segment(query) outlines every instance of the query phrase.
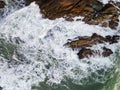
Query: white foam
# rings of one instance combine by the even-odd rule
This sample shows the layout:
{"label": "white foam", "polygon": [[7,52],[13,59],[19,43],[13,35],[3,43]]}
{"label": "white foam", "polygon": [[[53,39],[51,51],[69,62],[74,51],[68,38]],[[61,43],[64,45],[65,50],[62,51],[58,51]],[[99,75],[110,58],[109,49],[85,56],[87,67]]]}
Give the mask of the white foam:
{"label": "white foam", "polygon": [[107,4],[109,1],[120,2],[120,0],[97,0],[99,1],[103,3],[103,4]]}
{"label": "white foam", "polygon": [[[11,37],[13,41],[15,37],[19,37],[21,40],[25,42],[20,44],[14,43],[20,49],[18,49],[26,58],[25,60],[30,62],[27,64],[25,63],[9,68],[7,62],[3,63],[1,60],[0,65],[0,86],[2,86],[4,90],[29,90],[31,89],[31,85],[44,81],[45,78],[48,77],[48,79],[47,83],[51,85],[52,84],[54,83],[59,84],[64,78],[65,77],[72,79],[74,83],[79,84],[84,84],[89,83],[89,80],[83,82],[84,78],[88,78],[94,72],[97,77],[101,76],[103,78],[101,79],[97,78],[99,79],[93,78],[94,83],[95,82],[104,82],[109,78],[105,77],[104,73],[99,74],[98,75],[97,70],[104,69],[105,71],[110,69],[114,67],[112,60],[108,59],[110,58],[105,58],[96,56],[95,58],[79,60],[76,54],[78,52],[71,49],[63,46],[67,41],[69,39],[74,39],[75,37],[82,36],[90,36],[94,33],[97,33],[103,36],[110,35],[114,35],[112,34],[117,33],[117,31],[106,28],[100,27],[100,26],[84,24],[86,23],[79,21],[70,22],[66,21],[62,18],[54,20],[43,19],[39,12],[39,7],[33,3],[30,6],[26,7],[15,12],[7,16],[4,23],[1,24],[0,30],[4,37],[9,41]],[[90,64],[88,64],[88,61],[90,61]]]}

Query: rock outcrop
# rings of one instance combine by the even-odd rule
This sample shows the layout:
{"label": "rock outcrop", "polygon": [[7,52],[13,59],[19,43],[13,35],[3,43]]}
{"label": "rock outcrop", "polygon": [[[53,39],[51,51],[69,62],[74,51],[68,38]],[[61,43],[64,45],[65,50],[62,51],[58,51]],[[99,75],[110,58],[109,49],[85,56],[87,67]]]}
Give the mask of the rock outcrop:
{"label": "rock outcrop", "polygon": [[109,4],[104,5],[100,2],[96,0],[26,0],[26,5],[28,5],[33,1],[35,1],[39,6],[41,10],[41,12],[43,15],[43,17],[48,18],[53,20],[54,19],[58,18],[63,17],[67,20],[72,21],[73,19],[73,17],[78,16],[84,16],[83,21],[89,24],[95,25],[99,25],[98,24],[102,26],[107,27],[107,26],[113,29],[116,29],[117,25],[118,27],[118,22],[119,22],[118,18],[120,14],[120,9],[118,9],[120,6],[120,2],[116,3],[112,2],[107,3]]}
{"label": "rock outcrop", "polygon": [[105,57],[109,56],[113,53],[111,49],[104,47],[102,48],[102,52],[99,50],[93,50],[89,48],[93,46],[93,45],[108,43],[110,44],[117,43],[120,38],[120,36],[116,35],[111,36],[109,35],[104,37],[95,33],[90,37],[86,36],[82,37],[78,37],[78,39],[76,40],[74,40],[65,44],[64,46],[68,46],[74,50],[75,49],[80,49],[80,50],[77,55],[79,55],[77,56],[81,59],[85,58],[89,58],[90,56],[94,56],[93,57],[97,55]]}
{"label": "rock outcrop", "polygon": [[0,1],[0,8],[4,8],[6,4],[5,3],[4,1]]}
{"label": "rock outcrop", "polygon": [[87,58],[88,58],[92,56],[93,57],[97,55],[100,56],[104,56],[105,57],[109,56],[113,53],[112,50],[105,47],[101,48],[104,50],[102,52],[98,50],[94,50],[83,48],[77,53],[79,54],[77,54],[80,59]]}
{"label": "rock outcrop", "polygon": [[74,41],[66,43],[65,45],[66,45],[72,48],[73,49],[77,48],[90,47],[97,44],[103,43],[107,43],[112,44],[113,43],[117,43],[120,37],[120,36],[116,35],[112,36],[109,35],[105,37],[103,37],[95,33],[90,37],[87,36],[83,37],[78,37],[78,40],[74,40]]}
{"label": "rock outcrop", "polygon": [[[120,2],[115,3],[111,1],[110,0],[108,4],[105,4],[105,5],[97,0],[26,0],[26,5],[28,5],[33,1],[34,1],[39,5],[41,13],[42,13],[44,18],[48,18],[52,20],[57,19],[55,18],[60,18],[62,17],[69,21],[73,21],[75,16],[83,16],[83,19],[77,19],[77,21],[81,20],[88,24],[93,25],[100,25],[104,27],[109,27],[112,29],[116,29],[117,25],[118,26],[120,11]],[[102,48],[103,51],[102,52],[98,50],[93,50],[89,48],[93,46],[93,45],[100,44],[108,43],[110,44],[117,43],[120,37],[120,36],[116,35],[112,36],[108,35],[109,36],[104,37],[95,33],[90,37],[86,36],[84,37],[78,37],[78,39],[71,42],[67,42],[64,46],[68,46],[73,49],[73,50],[77,48],[81,50],[78,53],[79,58],[81,59],[87,57],[87,58],[90,56],[101,55],[105,57],[106,57],[112,54],[113,53],[112,50],[109,49],[105,47]]]}
{"label": "rock outcrop", "polygon": [[[97,11],[95,7],[94,12],[93,14],[92,11],[89,15],[88,13],[83,20],[84,21],[89,24],[91,24],[98,25],[98,24],[102,26],[107,27],[107,26],[111,28],[112,29],[116,29],[116,28],[118,25],[119,20],[118,20],[120,13],[119,9],[117,7],[116,9],[117,5],[115,8],[115,4],[113,4],[109,3],[103,6],[103,5],[98,2],[96,5],[97,8],[99,5],[100,9],[98,10]],[[94,4],[93,5],[94,7]]]}

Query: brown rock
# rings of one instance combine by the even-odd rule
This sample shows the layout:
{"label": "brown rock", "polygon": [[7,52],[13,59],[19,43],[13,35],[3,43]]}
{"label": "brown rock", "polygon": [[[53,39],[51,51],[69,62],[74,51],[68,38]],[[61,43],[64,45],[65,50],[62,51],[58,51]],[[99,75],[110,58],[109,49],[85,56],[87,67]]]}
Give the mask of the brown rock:
{"label": "brown rock", "polygon": [[90,58],[88,57],[93,56],[94,52],[94,51],[90,49],[82,48],[79,52],[78,54],[77,54],[80,59],[86,58]]}
{"label": "brown rock", "polygon": [[112,54],[113,54],[112,50],[105,47],[103,49],[102,56],[106,57],[111,55]]}
{"label": "brown rock", "polygon": [[118,41],[120,38],[120,36],[118,35],[114,35],[112,36],[108,35],[104,37],[101,36],[95,33],[90,37],[84,36],[85,37],[77,37],[76,39],[78,38],[78,40],[76,40],[72,41],[65,44],[65,46],[68,46],[72,48],[73,50],[77,48],[77,49],[81,49],[77,55],[78,55],[80,59],[87,58],[89,58],[91,56],[95,57],[93,56],[97,55],[101,55],[105,57],[106,57],[112,54],[113,53],[112,50],[109,49],[105,47],[103,47],[103,52],[101,52],[98,50],[85,49],[88,47],[90,48],[91,47],[94,45],[102,43],[110,43],[108,44],[118,43]]}
{"label": "brown rock", "polygon": [[[110,28],[115,29],[118,25],[118,21],[119,23],[118,19],[119,15],[120,15],[118,11],[120,11],[119,9],[118,9],[120,6],[120,2],[115,3],[113,2],[109,2],[108,4],[104,5],[100,2],[96,0],[26,0],[26,5],[29,5],[31,2],[36,1],[36,2],[39,6],[41,10],[41,14],[42,13],[44,18],[48,18],[53,20],[54,19],[63,17],[67,20],[69,21],[73,21],[73,19],[72,18],[76,16],[84,16],[84,17],[83,21],[87,23],[88,24],[94,25],[98,25],[98,24],[105,27],[109,26]],[[117,8],[113,5],[116,5],[118,8]]]}
{"label": "brown rock", "polygon": [[72,48],[72,49],[86,47],[90,47],[96,44],[104,43],[108,42],[110,44],[117,43],[120,38],[120,36],[116,35],[111,36],[109,35],[105,37],[103,37],[95,33],[90,37],[86,37],[88,36],[82,37],[78,37],[78,40],[77,40],[70,42],[66,43],[65,46],[68,46]]}
{"label": "brown rock", "polygon": [[110,21],[109,22],[109,27],[112,29],[116,29],[116,28],[118,25],[118,21],[112,20]]}
{"label": "brown rock", "polygon": [[94,50],[83,48],[77,53],[79,54],[77,54],[80,59],[87,58],[92,57],[90,56],[95,57],[97,55],[101,56],[99,55],[101,55],[105,57],[109,56],[113,53],[112,50],[109,49],[105,47],[104,46],[102,54],[99,50]]}
{"label": "brown rock", "polygon": [[108,39],[105,38],[95,33],[90,37],[85,37],[87,36],[83,37],[79,37],[79,39],[71,42],[66,43],[65,45],[66,45],[72,48],[72,49],[84,47],[90,47],[98,43],[101,43],[108,42]]}
{"label": "brown rock", "polygon": [[4,1],[0,1],[0,8],[4,8],[6,4],[5,3]]}
{"label": "brown rock", "polygon": [[116,35],[111,36],[109,35],[104,38],[108,39],[106,40],[109,41],[110,44],[117,43],[118,43],[118,41],[120,38],[120,36]]}
{"label": "brown rock", "polygon": [[26,0],[26,2],[27,6],[30,2],[35,1],[36,1],[36,3],[40,6],[41,12],[41,14],[42,12],[44,16],[50,19],[54,19],[62,17],[66,16],[64,15],[71,16],[71,15],[74,16],[80,15],[80,13],[84,8],[87,4],[88,3],[92,1],[93,0]]}
{"label": "brown rock", "polygon": [[36,2],[39,6],[43,4],[49,2],[47,1],[52,1],[50,0],[25,0],[26,4],[27,5],[28,5],[33,2]]}
{"label": "brown rock", "polygon": [[93,25],[97,25],[100,24],[98,25],[102,24],[100,25],[106,27],[108,26],[112,29],[116,29],[116,28],[118,25],[119,19],[118,21],[119,15],[120,15],[118,11],[119,11],[116,7],[109,3],[104,6],[102,7],[101,5],[101,9],[95,13],[91,14],[92,15],[88,15],[82,20],[89,24]]}

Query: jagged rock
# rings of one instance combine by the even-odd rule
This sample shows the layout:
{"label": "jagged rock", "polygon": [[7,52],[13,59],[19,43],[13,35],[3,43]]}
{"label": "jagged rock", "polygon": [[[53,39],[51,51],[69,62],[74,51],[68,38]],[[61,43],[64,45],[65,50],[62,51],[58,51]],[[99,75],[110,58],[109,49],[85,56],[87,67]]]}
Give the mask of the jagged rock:
{"label": "jagged rock", "polygon": [[115,35],[111,36],[109,35],[104,38],[108,39],[106,40],[109,41],[110,44],[117,43],[118,43],[118,41],[120,38],[120,36],[119,35]]}
{"label": "jagged rock", "polygon": [[[39,5],[41,13],[42,13],[44,18],[48,18],[52,20],[57,18],[61,18],[62,17],[69,21],[73,21],[73,17],[78,16],[82,16],[84,17],[82,21],[83,21],[88,24],[95,25],[100,25],[105,27],[109,27],[115,30],[118,25],[120,12],[120,10],[115,6],[120,7],[120,2],[115,3],[113,2],[109,2],[108,4],[104,5],[100,2],[97,0],[26,0],[26,4],[28,5],[33,1],[34,1]],[[95,33],[90,37],[86,37],[88,36],[82,37],[80,37],[76,40],[71,41],[73,42],[68,42],[64,45],[71,47],[73,49],[77,48],[81,48],[81,52],[83,53],[83,57],[90,55],[97,54],[100,52],[98,50],[98,52],[90,50],[91,49],[82,49],[88,47],[92,47],[94,45],[102,43],[108,43],[110,44],[117,43],[120,36],[114,35],[116,36],[108,36],[104,37]],[[102,55],[106,57],[107,56],[108,56],[113,52],[110,49],[104,48],[103,49]]]}
{"label": "jagged rock", "polygon": [[105,47],[103,47],[103,49],[102,56],[106,57],[111,55],[112,54],[113,54],[112,50]]}
{"label": "jagged rock", "polygon": [[[66,16],[71,17],[77,16],[80,15],[81,11],[83,10],[87,3],[91,2],[93,0],[30,0],[32,1],[36,1],[36,3],[40,6],[41,12],[42,14],[43,12],[44,17],[46,17],[50,19],[54,19]],[[28,3],[31,1],[27,0],[25,1]]]}
{"label": "jagged rock", "polygon": [[4,1],[0,1],[0,8],[4,8],[6,4],[5,3]]}
{"label": "jagged rock", "polygon": [[79,39],[71,42],[66,43],[65,45],[71,47],[72,49],[86,47],[90,47],[96,44],[103,43],[107,42],[111,44],[113,43],[117,43],[119,38],[120,38],[120,36],[116,35],[112,36],[109,36],[103,37],[95,33],[90,37],[86,37],[88,36],[83,37],[79,37]]}
{"label": "jagged rock", "polygon": [[77,36],[78,40],[74,40],[65,44],[65,46],[68,46],[74,50],[75,49],[80,49],[80,50],[77,55],[78,55],[80,59],[87,58],[91,57],[89,56],[101,55],[105,57],[106,57],[112,54],[113,53],[112,50],[109,49],[105,47],[103,47],[103,51],[101,54],[99,50],[95,50],[87,49],[85,48],[90,47],[88,48],[92,47],[94,45],[102,43],[110,43],[108,44],[118,43],[118,41],[120,38],[120,36],[118,35],[114,35],[112,36],[108,35],[104,37],[101,36],[95,33],[90,37],[86,36],[82,37],[78,37]]}
{"label": "jagged rock", "polygon": [[91,24],[98,25],[98,24],[102,26],[107,27],[107,26],[113,29],[116,29],[117,25],[118,27],[119,18],[118,20],[119,15],[120,15],[118,11],[119,11],[116,7],[111,4],[106,4],[102,9],[93,14],[88,15],[82,20],[89,24]]}
{"label": "jagged rock", "polygon": [[97,55],[101,55],[105,57],[109,56],[113,53],[112,50],[109,49],[105,47],[104,46],[102,54],[99,50],[94,50],[83,48],[77,53],[79,54],[77,54],[80,59],[92,57],[90,56],[94,56],[93,57]]}
{"label": "jagged rock", "polygon": [[88,58],[96,53],[94,51],[90,49],[82,48],[77,55],[78,55],[80,59],[87,58]]}
{"label": "jagged rock", "polygon": [[[73,21],[73,19],[72,18],[76,16],[84,16],[84,17],[83,21],[87,23],[87,24],[98,25],[98,24],[105,27],[109,27],[113,29],[117,29],[116,28],[118,25],[119,20],[118,18],[120,14],[120,10],[118,9],[120,6],[120,2],[115,3],[113,2],[109,2],[108,4],[104,5],[100,2],[96,0],[26,0],[26,4],[29,5],[31,2],[36,1],[36,2],[39,6],[41,10],[41,12],[45,18],[54,19],[58,18],[63,17],[67,20],[69,21]],[[118,8],[115,7],[117,6]]]}

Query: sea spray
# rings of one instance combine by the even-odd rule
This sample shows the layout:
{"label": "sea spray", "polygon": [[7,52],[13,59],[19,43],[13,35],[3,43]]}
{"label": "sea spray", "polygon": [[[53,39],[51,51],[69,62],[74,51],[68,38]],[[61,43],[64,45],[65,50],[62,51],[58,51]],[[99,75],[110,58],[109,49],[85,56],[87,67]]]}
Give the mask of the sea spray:
{"label": "sea spray", "polygon": [[[96,84],[103,84],[107,82],[109,80],[113,78],[113,74],[116,70],[114,60],[111,59],[112,56],[105,58],[104,58],[100,56],[92,57],[89,59],[84,58],[86,59],[79,60],[76,54],[78,51],[76,50],[74,51],[68,47],[64,46],[64,45],[68,40],[69,39],[74,39],[75,37],[82,36],[90,36],[94,33],[97,33],[103,36],[109,35],[113,35],[118,32],[113,30],[109,28],[104,28],[99,26],[93,25],[88,25],[81,21],[77,21],[71,22],[66,21],[62,18],[54,20],[43,19],[41,14],[38,12],[40,11],[38,6],[33,3],[29,6],[25,7],[10,14],[6,16],[4,22],[1,22],[0,33],[7,42],[11,42],[13,44],[17,46],[17,52],[23,55],[26,58],[21,58],[23,62],[16,65],[15,65],[8,63],[6,59],[4,59],[1,55],[0,68],[0,86],[5,90],[31,90],[32,85],[36,86],[40,84],[37,89],[40,90],[43,86],[43,90],[46,90],[51,88],[52,86],[52,90],[55,89],[60,86],[61,90],[64,88],[67,89],[75,90],[72,86],[76,86],[76,90],[80,86],[88,86]],[[107,48],[112,48],[113,51],[117,45],[110,45],[106,43]],[[18,39],[22,42],[16,42],[16,38],[20,38]],[[101,47],[104,45],[100,44],[102,45],[96,46],[97,47]],[[80,89],[83,90],[85,89]]]}

